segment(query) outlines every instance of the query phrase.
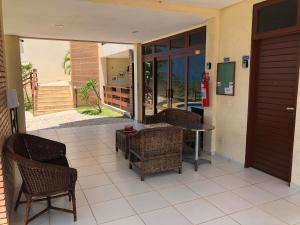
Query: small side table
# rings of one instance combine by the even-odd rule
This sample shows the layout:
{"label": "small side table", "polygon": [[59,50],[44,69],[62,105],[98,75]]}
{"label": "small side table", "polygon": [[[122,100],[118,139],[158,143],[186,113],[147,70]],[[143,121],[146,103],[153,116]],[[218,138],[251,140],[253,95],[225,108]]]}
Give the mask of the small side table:
{"label": "small side table", "polygon": [[[196,133],[195,148],[195,154],[192,160],[193,164],[194,162],[194,167],[195,171],[198,171],[198,165],[201,164],[202,161],[205,161],[211,163],[210,160],[203,159],[199,158],[199,151],[200,151],[199,147],[200,141],[199,143],[200,135],[200,134],[206,132],[211,131],[215,129],[215,127],[209,124],[189,124],[182,128],[193,131]],[[191,159],[187,158],[188,161],[191,161],[189,160]],[[202,150],[203,152],[203,149]]]}
{"label": "small side table", "polygon": [[134,134],[138,131],[129,132],[131,133],[126,133],[122,130],[117,130],[116,133],[116,151],[118,152],[119,149],[123,151],[125,154],[125,159],[128,159],[129,153],[129,135]]}

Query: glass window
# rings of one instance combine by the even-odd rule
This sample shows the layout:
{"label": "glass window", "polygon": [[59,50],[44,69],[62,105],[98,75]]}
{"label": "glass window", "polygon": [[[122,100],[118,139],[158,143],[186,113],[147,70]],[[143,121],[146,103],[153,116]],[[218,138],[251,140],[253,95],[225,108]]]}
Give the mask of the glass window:
{"label": "glass window", "polygon": [[144,62],[143,66],[144,76],[144,95],[145,111],[145,115],[153,115],[154,112],[153,107],[153,93],[154,95],[153,89],[154,85],[153,84],[153,63],[151,62]]}
{"label": "glass window", "polygon": [[168,46],[167,42],[161,42],[163,43],[156,44],[154,45],[155,53],[165,52],[168,51]]}
{"label": "glass window", "polygon": [[172,78],[172,104],[172,108],[176,108],[185,109],[185,57],[175,57],[177,58],[172,58],[171,64]]}
{"label": "glass window", "polygon": [[206,43],[206,33],[205,31],[201,31],[199,32],[190,34],[189,38],[189,42],[190,46],[197,45],[205,45]]}
{"label": "glass window", "polygon": [[152,54],[152,45],[147,45],[149,46],[143,46],[143,50],[141,51],[143,51],[143,55],[147,55]]}
{"label": "glass window", "polygon": [[200,106],[201,98],[201,83],[203,74],[205,70],[205,56],[201,54],[202,55],[193,55],[188,57],[188,108],[193,107]]}
{"label": "glass window", "polygon": [[297,22],[297,0],[289,0],[282,2],[278,3],[268,6],[262,8],[258,10],[258,19],[257,30],[260,34],[260,32],[265,32],[293,26],[295,26]]}
{"label": "glass window", "polygon": [[157,101],[157,112],[159,112],[168,107],[168,79],[169,63],[168,59],[163,59],[161,60],[157,60]]}
{"label": "glass window", "polygon": [[175,50],[180,49],[185,47],[185,38],[183,37],[179,37],[181,38],[178,38],[171,40],[171,45],[170,43],[171,47],[171,50]]}

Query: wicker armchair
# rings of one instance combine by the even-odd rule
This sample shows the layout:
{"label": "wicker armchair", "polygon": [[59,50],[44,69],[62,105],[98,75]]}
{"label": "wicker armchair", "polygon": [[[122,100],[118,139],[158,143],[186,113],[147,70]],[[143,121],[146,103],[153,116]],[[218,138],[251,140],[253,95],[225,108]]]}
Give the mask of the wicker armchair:
{"label": "wicker armchair", "polygon": [[144,176],[147,174],[177,169],[180,174],[182,171],[182,144],[183,132],[181,128],[177,127],[160,127],[158,128],[144,129],[130,136],[129,147],[129,167],[131,170],[134,165],[138,169],[141,177],[141,180],[144,181]]}
{"label": "wicker armchair", "polygon": [[[164,123],[168,123],[174,126],[183,127],[187,126],[190,124],[203,123],[203,120],[201,115],[188,111],[184,110],[176,109],[169,108],[162,111],[152,116],[146,117],[144,122],[145,124]],[[185,144],[194,143],[195,139],[195,133],[191,131],[187,130],[183,130],[183,140]]]}
{"label": "wicker armchair", "polygon": [[[23,182],[19,192],[15,207],[16,211],[19,205],[19,204],[26,203],[25,219],[25,224],[27,224],[39,216],[51,209],[58,210],[74,214],[74,221],[77,221],[75,190],[75,186],[77,178],[77,173],[76,169],[70,168],[65,156],[66,152],[66,148],[64,144],[35,136],[26,134],[14,134],[7,140],[5,154],[11,159],[17,163]],[[60,197],[69,196],[69,201],[72,200],[73,208],[72,210],[55,207],[51,205],[51,199]],[[48,205],[45,209],[30,218],[29,217],[32,202],[46,200]],[[26,199],[24,202],[20,200],[23,193]]]}

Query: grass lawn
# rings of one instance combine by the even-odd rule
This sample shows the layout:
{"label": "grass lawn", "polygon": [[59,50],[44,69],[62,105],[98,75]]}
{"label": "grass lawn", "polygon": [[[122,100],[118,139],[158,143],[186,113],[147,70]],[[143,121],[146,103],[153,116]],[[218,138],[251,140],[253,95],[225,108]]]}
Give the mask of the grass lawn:
{"label": "grass lawn", "polygon": [[120,117],[124,116],[122,114],[107,107],[103,106],[102,109],[102,113],[99,114],[96,108],[95,107],[85,106],[81,106],[76,108],[77,112],[82,113],[80,114],[94,115],[98,115],[108,117]]}

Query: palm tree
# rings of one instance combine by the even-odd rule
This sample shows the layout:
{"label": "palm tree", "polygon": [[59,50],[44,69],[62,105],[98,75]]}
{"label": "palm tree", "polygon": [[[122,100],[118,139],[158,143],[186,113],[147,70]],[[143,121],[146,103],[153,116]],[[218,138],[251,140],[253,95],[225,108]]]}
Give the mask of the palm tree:
{"label": "palm tree", "polygon": [[30,84],[31,86],[31,73],[33,66],[30,62],[28,63],[24,63],[21,65],[22,71],[23,90],[24,91],[25,99],[25,106],[26,110],[32,109],[32,101],[29,96],[27,90],[27,85]]}
{"label": "palm tree", "polygon": [[71,55],[69,51],[68,51],[65,56],[64,59],[63,64],[64,72],[66,75],[70,75],[72,70],[71,69]]}

